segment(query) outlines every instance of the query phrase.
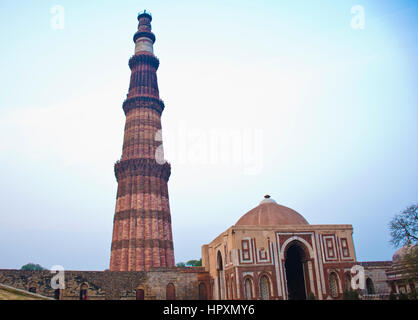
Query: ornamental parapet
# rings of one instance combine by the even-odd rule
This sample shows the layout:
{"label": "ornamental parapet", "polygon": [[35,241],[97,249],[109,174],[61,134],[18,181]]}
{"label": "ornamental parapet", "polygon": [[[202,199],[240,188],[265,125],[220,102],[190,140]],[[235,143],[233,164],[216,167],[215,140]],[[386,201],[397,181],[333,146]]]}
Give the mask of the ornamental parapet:
{"label": "ornamental parapet", "polygon": [[131,109],[142,108],[146,108],[154,110],[160,114],[158,115],[161,115],[165,107],[164,102],[161,100],[153,97],[143,96],[136,96],[138,97],[134,97],[126,99],[123,104],[123,109],[126,116]]}
{"label": "ornamental parapet", "polygon": [[171,165],[167,162],[161,165],[152,159],[139,158],[137,159],[133,159],[117,161],[114,168],[117,181],[122,178],[130,176],[135,176],[139,175],[148,177],[151,176],[155,177],[160,178],[168,182],[169,178],[171,174]]}
{"label": "ornamental parapet", "polygon": [[129,61],[129,66],[131,70],[139,64],[147,64],[151,66],[157,70],[159,66],[159,59],[154,56],[155,55],[149,54],[139,54],[131,57]]}
{"label": "ornamental parapet", "polygon": [[136,32],[134,36],[133,41],[136,42],[136,40],[140,38],[145,37],[149,38],[152,42],[153,43],[155,43],[156,37],[155,39],[155,35],[151,32],[143,31],[142,32],[138,31],[139,32]]}

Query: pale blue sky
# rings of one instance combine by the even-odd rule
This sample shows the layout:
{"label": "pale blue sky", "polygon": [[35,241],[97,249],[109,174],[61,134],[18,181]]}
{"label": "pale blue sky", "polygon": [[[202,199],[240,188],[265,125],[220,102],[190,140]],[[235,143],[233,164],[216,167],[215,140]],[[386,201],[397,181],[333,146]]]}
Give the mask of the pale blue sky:
{"label": "pale blue sky", "polygon": [[[418,3],[414,1],[182,1],[6,1],[0,0],[0,36],[2,40],[0,55],[0,166],[0,268],[17,268],[30,261],[49,267],[62,264],[66,269],[99,270],[108,269],[116,191],[113,163],[120,158],[125,119],[122,104],[128,90],[130,73],[128,61],[134,50],[132,38],[137,26],[137,12],[147,8],[153,15],[153,30],[157,38],[154,49],[161,63],[158,75],[161,96],[166,106],[162,119],[166,158],[172,163],[172,175],[169,184],[176,262],[200,257],[200,248],[234,223],[268,193],[279,203],[297,210],[312,224],[353,224],[357,260],[389,260],[394,251],[389,242],[388,224],[392,216],[418,200],[417,128],[418,110]],[[204,163],[181,158],[180,144],[189,152],[213,132],[229,131],[250,132],[250,140],[258,143],[256,132],[262,135],[256,149],[257,172],[247,173],[249,163]],[[65,10],[64,30],[52,30],[50,8],[60,4]],[[349,11],[356,5],[363,5],[365,12],[365,29],[355,30],[349,25],[354,15]],[[192,134],[183,140],[182,131]]]}

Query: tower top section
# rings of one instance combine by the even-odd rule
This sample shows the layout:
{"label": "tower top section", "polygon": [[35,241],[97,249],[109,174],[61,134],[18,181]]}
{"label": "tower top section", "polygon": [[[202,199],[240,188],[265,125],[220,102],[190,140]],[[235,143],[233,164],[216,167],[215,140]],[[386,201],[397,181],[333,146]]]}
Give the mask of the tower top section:
{"label": "tower top section", "polygon": [[145,18],[145,16],[150,20],[148,21],[152,21],[152,17],[151,13],[146,11],[145,9],[143,12],[138,13],[138,22],[141,18]]}
{"label": "tower top section", "polygon": [[135,34],[133,39],[136,45],[135,50],[135,54],[138,54],[140,52],[148,52],[153,54],[153,45],[155,42],[155,35],[151,32],[152,28],[151,25],[152,17],[150,13],[145,11],[138,14],[138,19],[139,23],[138,26],[138,30]]}

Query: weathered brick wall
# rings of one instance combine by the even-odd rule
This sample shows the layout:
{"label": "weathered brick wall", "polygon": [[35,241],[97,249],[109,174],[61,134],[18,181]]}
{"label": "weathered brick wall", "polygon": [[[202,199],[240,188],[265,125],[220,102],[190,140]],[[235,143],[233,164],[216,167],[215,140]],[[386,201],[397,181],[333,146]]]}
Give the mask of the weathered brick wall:
{"label": "weathered brick wall", "polygon": [[32,271],[10,270],[0,270],[0,283],[14,287],[20,289],[28,291],[31,287],[35,287],[37,289],[36,293],[46,296],[51,297],[54,295],[54,289],[52,289],[50,283],[53,276],[49,271]]}
{"label": "weathered brick wall", "polygon": [[[193,300],[199,297],[198,290],[199,284],[207,280],[200,280],[209,278],[203,268],[172,268],[170,269],[154,269],[148,272],[121,272],[99,271],[65,271],[65,288],[61,293],[61,298],[67,300],[78,300],[80,297],[80,289],[83,284],[88,285],[88,291],[87,295],[89,300],[135,300],[137,289],[144,289],[145,299],[155,299],[162,300],[166,299],[166,289],[168,284],[172,283],[174,286],[176,299],[183,300]],[[55,275],[47,271],[0,270],[0,283],[21,289],[28,290],[32,287],[36,288],[36,293],[50,297],[54,297],[56,292],[51,286],[51,279]]]}

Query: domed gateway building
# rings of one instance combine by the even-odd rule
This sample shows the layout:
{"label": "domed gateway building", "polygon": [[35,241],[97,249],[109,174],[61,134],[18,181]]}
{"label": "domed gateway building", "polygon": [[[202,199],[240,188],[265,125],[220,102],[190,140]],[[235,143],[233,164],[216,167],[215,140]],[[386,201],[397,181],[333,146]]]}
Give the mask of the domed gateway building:
{"label": "domed gateway building", "polygon": [[304,217],[294,210],[278,204],[268,194],[257,206],[242,216],[235,224],[217,237],[210,243],[202,247],[202,261],[206,271],[210,274],[211,295],[213,299],[282,299],[299,300],[312,298],[319,299],[341,299],[344,291],[350,286],[350,269],[356,262],[356,258],[352,236],[353,230],[352,225],[310,225]]}

